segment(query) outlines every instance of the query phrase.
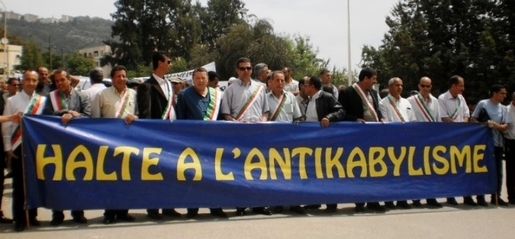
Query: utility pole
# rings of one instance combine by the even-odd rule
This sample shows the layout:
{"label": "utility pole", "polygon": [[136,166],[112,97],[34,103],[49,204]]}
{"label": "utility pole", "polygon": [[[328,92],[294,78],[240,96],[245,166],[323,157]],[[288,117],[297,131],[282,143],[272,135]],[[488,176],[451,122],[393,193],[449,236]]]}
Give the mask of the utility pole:
{"label": "utility pole", "polygon": [[350,0],[347,0],[347,7],[348,13],[347,11],[348,17],[348,70],[348,86],[351,86],[353,81],[353,77],[351,59],[351,32],[350,27],[351,29],[350,16]]}

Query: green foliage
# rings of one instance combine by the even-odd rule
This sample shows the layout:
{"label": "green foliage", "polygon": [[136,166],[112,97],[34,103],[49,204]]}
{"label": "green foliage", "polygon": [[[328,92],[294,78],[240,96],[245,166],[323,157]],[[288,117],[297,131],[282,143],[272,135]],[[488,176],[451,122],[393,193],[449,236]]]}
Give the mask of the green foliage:
{"label": "green foliage", "polygon": [[89,75],[89,71],[95,67],[96,67],[95,60],[91,57],[85,57],[81,54],[77,53],[73,54],[70,54],[65,56],[66,65],[66,69],[70,74],[75,75],[80,75],[85,76]]}
{"label": "green foliage", "polygon": [[23,45],[23,53],[21,57],[21,64],[15,69],[20,70],[37,69],[38,67],[43,65],[43,58],[41,52],[41,50],[37,44],[32,38]]}

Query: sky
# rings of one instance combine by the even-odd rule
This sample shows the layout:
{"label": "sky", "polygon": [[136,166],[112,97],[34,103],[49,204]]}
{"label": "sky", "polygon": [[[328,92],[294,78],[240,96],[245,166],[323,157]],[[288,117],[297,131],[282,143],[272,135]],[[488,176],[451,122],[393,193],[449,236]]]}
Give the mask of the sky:
{"label": "sky", "polygon": [[[272,24],[276,33],[284,35],[299,35],[310,38],[311,45],[319,51],[318,58],[330,59],[330,67],[347,68],[348,62],[347,34],[348,30],[347,11],[347,1],[341,0],[289,0],[244,0],[249,15],[253,14],[260,18],[269,20]],[[351,66],[353,70],[358,70],[358,66],[361,59],[361,50],[364,45],[368,45],[376,47],[380,46],[383,38],[388,29],[385,23],[386,16],[390,16],[391,9],[400,0],[350,0],[351,28]],[[7,10],[22,14],[30,13],[43,17],[54,17],[59,18],[63,15],[99,17],[111,20],[110,14],[116,11],[114,4],[115,0],[90,0],[86,1],[68,0],[46,0],[42,1],[26,0],[0,0],[4,3]],[[200,0],[204,5],[208,0]]]}

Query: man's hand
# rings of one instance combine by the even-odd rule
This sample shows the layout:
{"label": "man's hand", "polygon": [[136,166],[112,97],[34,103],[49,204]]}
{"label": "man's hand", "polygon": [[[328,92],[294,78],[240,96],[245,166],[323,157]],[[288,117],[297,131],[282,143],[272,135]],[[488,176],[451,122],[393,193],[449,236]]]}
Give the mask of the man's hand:
{"label": "man's hand", "polygon": [[326,127],[329,126],[330,122],[328,118],[324,117],[326,118],[323,118],[320,122],[322,127]]}
{"label": "man's hand", "polygon": [[136,115],[130,114],[126,116],[124,120],[124,121],[126,124],[130,124],[135,120],[139,118]]}
{"label": "man's hand", "polygon": [[21,118],[23,114],[22,112],[18,112],[16,113],[15,113],[9,116],[9,121],[13,122],[14,123],[20,124],[21,120]]}
{"label": "man's hand", "polygon": [[78,112],[73,110],[69,110],[67,113],[72,115],[74,117],[80,117],[80,113],[78,113]]}
{"label": "man's hand", "polygon": [[66,113],[62,115],[62,123],[65,124],[69,123],[74,116],[73,115],[69,113]]}
{"label": "man's hand", "polygon": [[359,118],[356,120],[361,123],[365,123],[367,122],[363,119]]}

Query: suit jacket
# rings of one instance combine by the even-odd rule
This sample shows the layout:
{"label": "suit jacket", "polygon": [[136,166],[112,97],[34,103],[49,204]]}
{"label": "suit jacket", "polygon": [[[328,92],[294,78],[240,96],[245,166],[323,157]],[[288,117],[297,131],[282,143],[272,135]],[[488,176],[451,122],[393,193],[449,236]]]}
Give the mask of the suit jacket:
{"label": "suit jacket", "polygon": [[77,91],[72,89],[72,93],[70,97],[70,101],[68,109],[62,110],[58,110],[53,108],[52,102],[49,95],[47,95],[47,98],[43,112],[43,114],[48,115],[61,116],[66,113],[70,110],[76,111],[80,113],[81,117],[91,117],[91,107],[88,95],[82,92]]}
{"label": "suit jacket", "polygon": [[[345,119],[347,121],[355,121],[359,118],[364,119],[364,113],[363,102],[361,98],[357,92],[350,86],[340,91],[338,100],[345,110],[346,114]],[[373,106],[378,116],[380,121],[383,117],[379,109],[379,102],[378,95],[377,91],[371,89],[370,94],[373,100]]]}
{"label": "suit jacket", "polygon": [[316,100],[315,98],[316,105],[316,109],[318,117],[318,120],[321,122],[322,118],[326,117],[332,122],[338,121],[342,121],[344,119],[345,115],[345,111],[340,103],[334,98],[332,94],[322,91],[318,98]]}
{"label": "suit jacket", "polygon": [[[168,105],[168,101],[158,81],[152,76],[147,80],[138,86],[137,93],[137,101],[139,116],[137,117],[144,119],[162,119],[162,115]],[[170,90],[174,91],[172,88]]]}

